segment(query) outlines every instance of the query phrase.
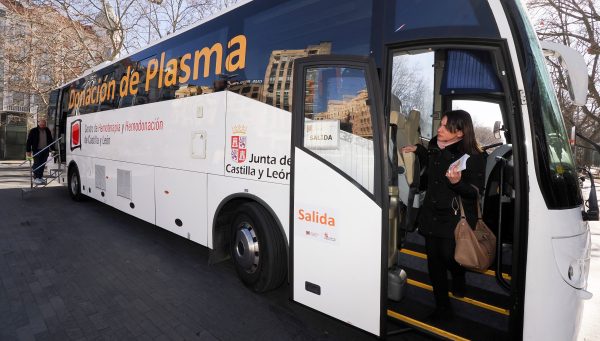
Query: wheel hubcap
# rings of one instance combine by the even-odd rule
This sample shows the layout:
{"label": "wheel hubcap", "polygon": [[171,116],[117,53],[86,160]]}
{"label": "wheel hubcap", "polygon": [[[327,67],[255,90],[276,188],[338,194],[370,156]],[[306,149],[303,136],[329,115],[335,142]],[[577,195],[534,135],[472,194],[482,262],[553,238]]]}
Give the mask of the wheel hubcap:
{"label": "wheel hubcap", "polygon": [[78,180],[76,174],[73,174],[71,177],[71,190],[74,195],[77,195],[78,193]]}
{"label": "wheel hubcap", "polygon": [[252,225],[245,223],[241,223],[237,230],[234,247],[234,256],[237,264],[248,273],[254,273],[258,267],[259,261],[259,246],[257,237]]}

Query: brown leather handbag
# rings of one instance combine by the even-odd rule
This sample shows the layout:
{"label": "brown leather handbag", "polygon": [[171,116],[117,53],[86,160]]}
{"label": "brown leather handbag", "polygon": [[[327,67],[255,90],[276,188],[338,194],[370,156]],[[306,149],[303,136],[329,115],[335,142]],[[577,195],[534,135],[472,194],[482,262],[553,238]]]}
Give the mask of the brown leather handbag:
{"label": "brown leather handbag", "polygon": [[454,233],[456,244],[454,258],[460,265],[471,270],[482,272],[486,271],[493,262],[495,257],[496,245],[496,237],[483,221],[481,215],[479,194],[477,194],[477,221],[474,231],[470,226],[466,219],[461,198],[459,196],[459,202],[461,218],[456,227]]}

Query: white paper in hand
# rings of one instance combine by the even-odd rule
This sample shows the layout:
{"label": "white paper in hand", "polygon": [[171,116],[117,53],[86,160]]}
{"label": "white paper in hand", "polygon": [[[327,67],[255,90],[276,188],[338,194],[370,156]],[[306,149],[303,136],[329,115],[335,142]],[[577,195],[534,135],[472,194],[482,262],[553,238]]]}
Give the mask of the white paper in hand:
{"label": "white paper in hand", "polygon": [[453,167],[457,166],[457,170],[460,171],[466,169],[466,165],[467,161],[470,156],[469,154],[464,154],[461,158],[457,160],[450,165],[448,170],[452,169]]}

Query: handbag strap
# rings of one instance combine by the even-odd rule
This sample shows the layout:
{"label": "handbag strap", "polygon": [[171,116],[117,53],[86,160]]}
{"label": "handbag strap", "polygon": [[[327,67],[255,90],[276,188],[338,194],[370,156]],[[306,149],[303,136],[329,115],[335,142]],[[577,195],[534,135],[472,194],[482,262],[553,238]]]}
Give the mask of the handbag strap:
{"label": "handbag strap", "polygon": [[[481,210],[480,205],[480,199],[479,192],[478,188],[474,185],[471,184],[472,187],[474,187],[477,193],[476,198],[477,214],[477,218],[478,220],[482,220]],[[461,196],[459,194],[459,205],[461,214],[461,218],[465,218],[465,215],[462,200]]]}
{"label": "handbag strap", "polygon": [[481,212],[480,197],[479,190],[475,185],[471,184],[471,185],[476,191],[476,200],[477,212],[477,216],[478,220],[481,220],[482,218]]}
{"label": "handbag strap", "polygon": [[461,216],[462,219],[466,219],[462,202],[462,199],[459,195],[459,205]]}

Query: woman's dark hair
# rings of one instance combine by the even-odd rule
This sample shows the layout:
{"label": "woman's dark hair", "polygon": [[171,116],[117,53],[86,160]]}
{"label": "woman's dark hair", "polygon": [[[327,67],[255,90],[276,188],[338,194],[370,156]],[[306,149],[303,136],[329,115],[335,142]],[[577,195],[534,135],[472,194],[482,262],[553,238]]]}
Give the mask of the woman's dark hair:
{"label": "woman's dark hair", "polygon": [[462,141],[460,143],[459,148],[463,153],[474,154],[482,152],[482,150],[476,140],[474,129],[471,117],[469,113],[463,110],[454,110],[445,112],[444,115],[447,119],[446,127],[450,132],[455,133],[457,130],[462,131],[463,135]]}

